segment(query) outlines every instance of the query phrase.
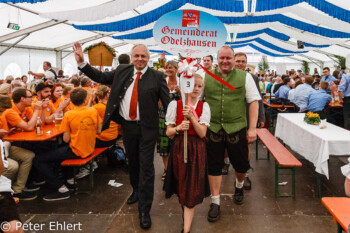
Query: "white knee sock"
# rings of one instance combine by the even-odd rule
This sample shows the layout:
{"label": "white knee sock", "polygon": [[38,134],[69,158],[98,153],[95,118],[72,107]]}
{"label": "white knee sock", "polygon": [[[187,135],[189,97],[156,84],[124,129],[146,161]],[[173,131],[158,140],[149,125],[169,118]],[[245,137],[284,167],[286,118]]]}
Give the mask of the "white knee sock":
{"label": "white knee sock", "polygon": [[211,196],[212,203],[215,204],[220,205],[220,195],[216,195],[218,196]]}
{"label": "white knee sock", "polygon": [[70,191],[69,190],[66,186],[64,187],[62,187],[57,190],[61,193],[62,193]]}
{"label": "white knee sock", "polygon": [[229,157],[225,157],[224,160],[225,165],[226,164],[230,164],[230,162]]}
{"label": "white knee sock", "polygon": [[243,188],[244,180],[241,182],[238,181],[236,177],[236,188]]}

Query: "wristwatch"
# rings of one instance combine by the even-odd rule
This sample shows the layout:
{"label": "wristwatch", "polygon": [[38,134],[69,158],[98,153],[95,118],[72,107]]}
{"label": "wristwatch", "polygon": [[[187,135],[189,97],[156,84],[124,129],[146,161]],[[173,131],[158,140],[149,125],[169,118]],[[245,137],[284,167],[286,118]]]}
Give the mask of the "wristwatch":
{"label": "wristwatch", "polygon": [[175,126],[175,134],[178,135],[179,133],[177,129],[177,126]]}

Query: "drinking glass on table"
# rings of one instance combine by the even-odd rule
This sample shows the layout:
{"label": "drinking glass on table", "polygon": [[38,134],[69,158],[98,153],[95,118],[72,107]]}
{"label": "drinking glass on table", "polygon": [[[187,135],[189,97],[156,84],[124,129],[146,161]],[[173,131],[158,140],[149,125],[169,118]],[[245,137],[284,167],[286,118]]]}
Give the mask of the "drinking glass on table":
{"label": "drinking glass on table", "polygon": [[335,95],[334,98],[334,103],[335,105],[339,105],[340,103],[339,99],[339,95]]}
{"label": "drinking glass on table", "polygon": [[55,123],[55,126],[58,127],[59,127],[62,121],[63,117],[63,112],[58,112],[56,113],[55,114],[55,121],[54,119]]}

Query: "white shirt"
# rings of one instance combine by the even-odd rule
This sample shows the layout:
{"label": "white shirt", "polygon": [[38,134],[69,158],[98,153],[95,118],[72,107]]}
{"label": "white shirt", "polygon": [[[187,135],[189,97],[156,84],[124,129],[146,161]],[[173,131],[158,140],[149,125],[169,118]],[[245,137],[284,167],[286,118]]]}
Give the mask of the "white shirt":
{"label": "white shirt", "polygon": [[245,85],[246,93],[245,95],[247,104],[257,100],[261,100],[261,97],[259,92],[257,88],[253,78],[250,73],[247,72],[246,75],[246,80]]}
{"label": "white shirt", "polygon": [[[6,177],[2,175],[0,175],[0,192],[9,192],[13,193],[13,190],[11,188],[11,180]],[[0,140],[1,158],[2,161],[4,165],[5,171],[8,167],[8,161],[6,159],[4,151],[4,146],[2,140]]]}
{"label": "white shirt", "polygon": [[[166,117],[165,116],[166,123],[164,124],[169,125],[171,124],[176,125],[177,111],[177,101],[174,100],[169,103],[167,110]],[[199,118],[199,124],[204,124],[207,126],[209,126],[211,115],[210,108],[208,103],[204,102],[203,105],[202,114]],[[196,108],[198,103],[198,99],[194,107],[195,110]]]}
{"label": "white shirt", "polygon": [[53,72],[48,70],[44,72],[45,78],[48,79],[55,79],[55,76]]}
{"label": "white shirt", "polygon": [[288,99],[292,102],[294,102],[295,91],[295,87],[294,89],[291,89],[288,94]]}
{"label": "white shirt", "polygon": [[[130,116],[129,118],[130,104],[132,95],[133,87],[134,89],[135,80],[137,76],[137,72],[140,72],[134,68],[134,74],[132,77],[134,81],[131,84],[126,91],[126,92],[123,99],[121,101],[119,109],[119,114],[126,120],[131,121]],[[139,107],[139,101],[137,104],[137,115],[135,119],[132,121],[138,121],[140,120]],[[146,66],[143,70],[139,71],[142,73],[140,79],[142,79],[143,73],[144,75],[148,68],[148,66]]]}

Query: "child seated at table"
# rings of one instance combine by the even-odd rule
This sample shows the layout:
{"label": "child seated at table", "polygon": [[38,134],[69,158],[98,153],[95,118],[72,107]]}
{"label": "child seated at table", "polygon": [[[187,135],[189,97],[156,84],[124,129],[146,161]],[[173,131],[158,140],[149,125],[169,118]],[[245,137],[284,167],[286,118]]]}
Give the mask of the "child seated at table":
{"label": "child seated at table", "polygon": [[[69,190],[67,187],[67,183],[60,179],[56,170],[51,168],[53,164],[57,166],[63,161],[69,159],[74,159],[85,158],[93,153],[95,146],[95,142],[96,134],[101,134],[101,120],[96,109],[86,106],[87,91],[82,88],[77,88],[71,92],[70,96],[71,100],[75,107],[73,110],[69,111],[64,115],[60,128],[63,132],[63,142],[70,143],[46,153],[40,154],[34,159],[34,166],[42,172],[48,184],[56,190],[55,192],[44,197],[43,200],[48,201],[54,201],[67,199],[71,196]],[[64,167],[63,171],[66,179],[72,177],[72,169]]]}
{"label": "child seated at table", "polygon": [[[102,131],[100,135],[97,135],[96,140],[95,148],[109,147],[115,144],[118,136],[118,124],[112,121],[111,120],[109,128],[103,131]],[[96,97],[97,97],[98,101],[98,103],[92,106],[92,107],[96,109],[101,119],[103,119],[105,114],[107,102],[109,97],[110,89],[110,88],[104,85],[102,85],[97,88],[95,93],[91,95],[90,101],[89,102]],[[76,176],[77,179],[80,179],[89,175],[90,174],[90,170],[86,167],[82,167],[79,172]],[[95,160],[93,163],[93,168],[94,170],[99,167],[98,166],[97,162]]]}
{"label": "child seated at table", "polygon": [[[108,147],[112,145],[115,144],[116,140],[118,136],[118,124],[112,121],[111,120],[109,128],[105,130],[99,135],[97,135],[95,148]],[[97,88],[95,95],[98,99],[98,103],[92,107],[98,111],[99,116],[103,119],[105,114],[107,102],[109,97],[110,91],[109,87],[105,86],[106,85],[102,85]]]}

